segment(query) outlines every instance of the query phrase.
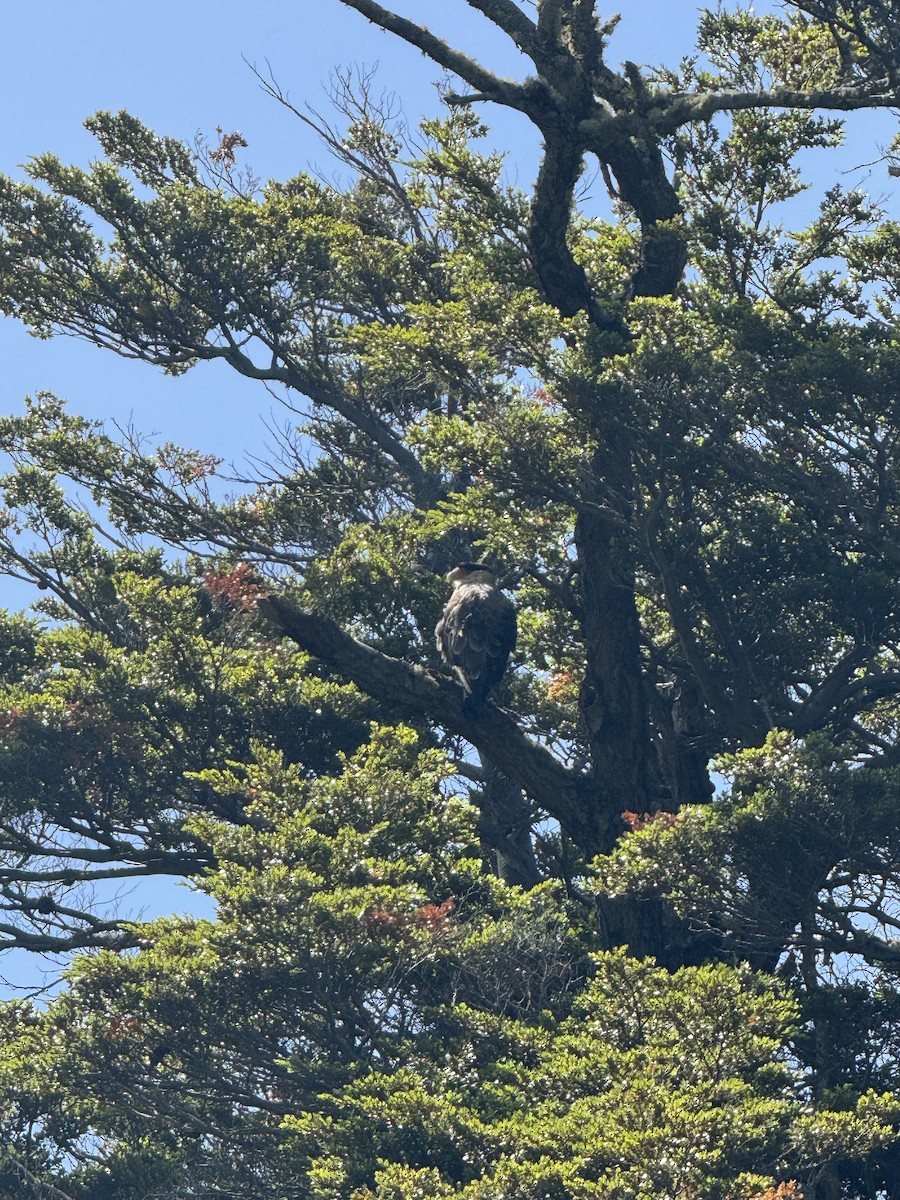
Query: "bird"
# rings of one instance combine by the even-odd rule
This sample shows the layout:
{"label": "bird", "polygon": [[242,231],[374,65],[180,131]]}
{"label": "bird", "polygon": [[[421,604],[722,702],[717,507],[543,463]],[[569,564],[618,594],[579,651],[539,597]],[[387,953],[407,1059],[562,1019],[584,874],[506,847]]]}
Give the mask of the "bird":
{"label": "bird", "polygon": [[499,589],[495,572],[484,563],[465,561],[454,566],[445,577],[454,587],[435,629],[436,644],[444,662],[454,673],[466,693],[465,706],[473,713],[483,707],[491,691],[501,679],[516,643],[517,627],[515,606]]}

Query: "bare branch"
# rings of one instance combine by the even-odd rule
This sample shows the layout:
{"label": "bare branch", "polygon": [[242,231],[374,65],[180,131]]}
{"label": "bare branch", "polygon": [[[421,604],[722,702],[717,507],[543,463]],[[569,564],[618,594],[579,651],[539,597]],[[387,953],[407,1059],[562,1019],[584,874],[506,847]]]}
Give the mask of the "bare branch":
{"label": "bare branch", "polygon": [[22,1161],[16,1158],[12,1157],[10,1161],[22,1184],[28,1187],[36,1198],[44,1196],[51,1200],[73,1200],[71,1193],[64,1192],[52,1184],[32,1173]]}
{"label": "bare branch", "polygon": [[470,7],[477,9],[499,28],[506,32],[519,48],[536,63],[540,50],[537,35],[537,28],[511,0],[466,0]]}
{"label": "bare branch", "polygon": [[[707,120],[716,113],[753,109],[780,108],[808,110],[823,109],[850,111],[872,108],[893,108],[900,105],[900,92],[888,90],[888,83],[884,80],[884,90],[877,92],[856,87],[837,88],[809,91],[797,91],[781,88],[758,92],[721,91],[694,95],[673,94],[657,100],[657,110],[649,116],[650,123],[661,134],[670,133],[682,125]],[[599,135],[606,133],[606,122],[594,121],[585,129]]]}
{"label": "bare branch", "polygon": [[243,376],[257,380],[280,383],[308,397],[315,403],[331,409],[346,419],[368,437],[404,471],[421,501],[430,505],[436,497],[436,482],[425,470],[414,453],[410,451],[382,420],[372,413],[366,411],[323,381],[316,379],[294,366],[281,366],[259,367],[245,354],[232,339],[230,349],[211,352],[207,357],[222,357]]}
{"label": "bare branch", "polygon": [[409,44],[418,48],[436,63],[462,78],[471,86],[502,103],[511,104],[520,89],[514,82],[496,76],[464,53],[455,49],[424,27],[391,12],[373,0],[340,0],[347,6],[357,11],[379,27],[400,37]]}
{"label": "bare branch", "polygon": [[886,941],[862,929],[853,926],[849,921],[837,922],[838,909],[831,905],[823,905],[824,911],[838,923],[842,932],[820,931],[815,936],[816,945],[840,954],[858,954],[869,963],[896,966],[900,961],[900,946],[892,941]]}

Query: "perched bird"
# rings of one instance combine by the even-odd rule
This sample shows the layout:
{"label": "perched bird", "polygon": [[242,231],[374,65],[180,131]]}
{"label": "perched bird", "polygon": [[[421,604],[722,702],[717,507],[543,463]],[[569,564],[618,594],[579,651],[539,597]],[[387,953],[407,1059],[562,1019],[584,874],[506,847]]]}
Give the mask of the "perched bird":
{"label": "perched bird", "polygon": [[453,590],[435,630],[437,646],[446,665],[451,668],[467,693],[467,700],[476,711],[484,704],[490,691],[500,680],[506,668],[509,656],[516,644],[516,615],[514,605],[498,588],[495,574],[484,563],[462,562],[454,567],[445,578],[453,584]]}

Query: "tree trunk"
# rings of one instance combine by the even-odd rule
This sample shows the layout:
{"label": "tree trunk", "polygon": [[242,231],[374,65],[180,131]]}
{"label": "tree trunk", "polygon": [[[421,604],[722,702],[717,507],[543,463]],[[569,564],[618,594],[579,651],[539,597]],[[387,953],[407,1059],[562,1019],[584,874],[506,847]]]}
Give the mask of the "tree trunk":
{"label": "tree trunk", "polygon": [[[612,445],[599,456],[597,477],[606,483],[594,507],[582,511],[576,522],[575,537],[581,572],[583,623],[587,662],[581,697],[581,715],[590,744],[598,801],[613,818],[626,809],[640,813],[651,810],[650,732],[649,715],[641,661],[641,633],[636,603],[633,553],[627,528],[631,497],[630,469],[626,447]],[[613,840],[617,831],[614,823],[610,833]]]}
{"label": "tree trunk", "polygon": [[486,845],[494,856],[497,875],[506,883],[529,889],[538,885],[543,879],[535,858],[531,829],[531,809],[521,790],[493,765],[486,754],[478,752],[485,778],[484,786],[475,798],[481,810],[479,831]]}

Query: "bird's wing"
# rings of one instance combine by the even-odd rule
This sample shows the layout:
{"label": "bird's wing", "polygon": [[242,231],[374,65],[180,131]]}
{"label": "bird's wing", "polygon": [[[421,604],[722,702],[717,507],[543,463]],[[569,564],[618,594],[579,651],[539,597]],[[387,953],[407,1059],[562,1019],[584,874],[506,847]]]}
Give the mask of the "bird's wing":
{"label": "bird's wing", "polygon": [[438,628],[439,644],[445,661],[457,671],[469,688],[490,688],[500,679],[516,640],[516,619],[514,606],[508,599],[494,589],[466,594],[467,589],[460,589],[462,594],[450,600]]}

